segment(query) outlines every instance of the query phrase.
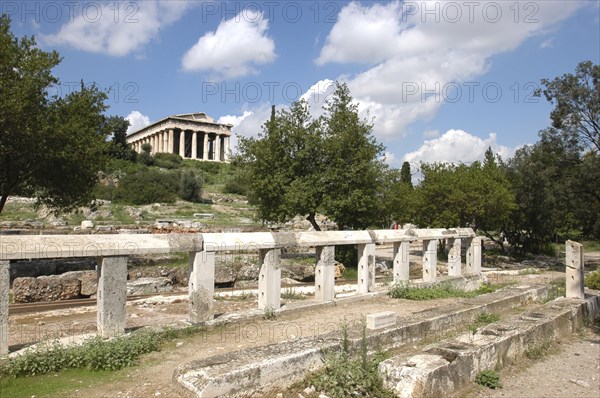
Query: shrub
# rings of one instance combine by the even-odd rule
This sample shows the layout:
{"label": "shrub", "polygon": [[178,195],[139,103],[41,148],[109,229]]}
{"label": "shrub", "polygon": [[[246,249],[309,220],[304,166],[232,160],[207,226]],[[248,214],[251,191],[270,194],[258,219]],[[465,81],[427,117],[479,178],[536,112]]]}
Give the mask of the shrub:
{"label": "shrub", "polygon": [[232,194],[245,195],[247,194],[247,184],[241,176],[236,175],[232,178],[228,179],[225,183],[223,190],[224,193]]}
{"label": "shrub", "polygon": [[178,173],[167,173],[156,170],[148,169],[126,176],[120,180],[118,185],[114,193],[114,200],[119,203],[139,205],[148,204],[159,202],[166,203],[173,203],[176,199],[179,186]]}
{"label": "shrub", "polygon": [[502,388],[500,381],[498,372],[491,370],[484,370],[477,374],[475,381],[478,384],[487,387],[491,389]]}
{"label": "shrub", "polygon": [[406,282],[393,284],[388,292],[389,297],[400,299],[417,300],[427,300],[458,297],[459,298],[469,298],[493,292],[495,288],[485,284],[475,291],[467,291],[455,288],[448,284],[442,284],[431,287],[421,288],[412,287]]}
{"label": "shrub", "polygon": [[196,175],[194,171],[190,170],[182,171],[179,184],[179,195],[182,199],[193,202],[199,200],[201,195],[201,181]]}
{"label": "shrub", "polygon": [[180,155],[172,153],[158,153],[154,155],[154,165],[158,167],[169,169],[176,169],[182,166],[181,165],[183,160]]}
{"label": "shrub", "polygon": [[599,266],[597,270],[592,272],[585,276],[584,283],[585,286],[591,289],[600,290],[600,268]]}

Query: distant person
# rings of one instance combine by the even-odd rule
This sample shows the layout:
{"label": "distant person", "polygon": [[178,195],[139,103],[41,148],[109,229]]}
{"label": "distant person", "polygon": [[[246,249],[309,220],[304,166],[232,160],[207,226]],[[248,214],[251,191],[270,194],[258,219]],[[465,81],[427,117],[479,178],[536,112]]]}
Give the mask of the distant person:
{"label": "distant person", "polygon": [[392,226],[392,229],[396,230],[399,229],[399,226],[397,222],[394,222]]}

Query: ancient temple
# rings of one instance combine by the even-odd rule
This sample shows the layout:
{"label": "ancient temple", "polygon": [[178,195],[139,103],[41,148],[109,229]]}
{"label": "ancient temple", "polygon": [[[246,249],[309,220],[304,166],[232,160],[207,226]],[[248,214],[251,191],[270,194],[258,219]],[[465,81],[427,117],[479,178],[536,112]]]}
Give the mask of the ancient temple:
{"label": "ancient temple", "polygon": [[143,144],[151,144],[151,153],[172,153],[180,155],[183,159],[191,159],[209,161],[227,162],[230,151],[231,124],[219,124],[211,117],[203,113],[193,113],[168,116],[128,135],[127,142],[136,152],[141,153]]}

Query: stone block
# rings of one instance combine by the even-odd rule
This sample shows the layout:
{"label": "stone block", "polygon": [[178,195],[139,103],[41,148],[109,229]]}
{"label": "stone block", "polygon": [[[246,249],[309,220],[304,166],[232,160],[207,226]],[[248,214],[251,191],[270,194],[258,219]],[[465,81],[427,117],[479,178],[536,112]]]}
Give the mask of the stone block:
{"label": "stone block", "polygon": [[9,268],[9,261],[0,261],[0,357],[6,356],[8,353],[8,339],[9,335],[8,331],[9,291],[9,283],[10,279]]}
{"label": "stone block", "polygon": [[196,323],[208,321],[214,319],[214,295],[215,273],[215,252],[209,252],[204,251],[200,252],[191,252],[189,258],[190,271],[189,280],[189,315],[191,323]]}
{"label": "stone block", "polygon": [[408,241],[401,242],[394,242],[393,249],[393,282],[408,281],[409,279],[409,268],[410,264],[409,260],[410,242]]}
{"label": "stone block", "polygon": [[315,269],[315,301],[330,301],[334,299],[335,293],[335,246],[316,247],[316,255],[317,263]]}
{"label": "stone block", "polygon": [[103,337],[112,337],[124,334],[126,323],[126,302],[127,288],[126,284],[127,274],[127,256],[116,256],[114,257],[105,257],[98,260],[98,272],[97,311],[97,322],[98,334]]}
{"label": "stone block", "polygon": [[62,278],[59,276],[48,276],[16,278],[13,283],[13,295],[15,303],[22,303],[46,301],[54,301],[80,298],[81,286],[81,282],[76,278]]}
{"label": "stone block", "polygon": [[422,261],[423,273],[423,282],[435,282],[437,278],[437,240],[424,240],[423,243]]}
{"label": "stone block", "polygon": [[365,294],[374,290],[375,272],[375,244],[369,243],[371,244],[358,244],[358,276],[357,287],[358,293]]}
{"label": "stone block", "polygon": [[584,265],[583,246],[576,242],[568,240],[566,244],[566,297],[569,297],[581,299],[585,299],[584,290]]}
{"label": "stone block", "polygon": [[258,307],[260,309],[279,309],[281,305],[280,297],[281,289],[280,249],[268,249],[264,250],[259,250],[259,260],[261,267],[259,278]]}
{"label": "stone block", "polygon": [[396,323],[396,313],[392,311],[382,312],[378,313],[368,314],[366,318],[367,324],[367,328],[372,330],[379,329],[395,325]]}
{"label": "stone block", "polygon": [[155,278],[141,278],[127,282],[127,295],[138,295],[160,293],[165,292],[169,292],[173,291],[172,280],[166,277],[157,277]]}

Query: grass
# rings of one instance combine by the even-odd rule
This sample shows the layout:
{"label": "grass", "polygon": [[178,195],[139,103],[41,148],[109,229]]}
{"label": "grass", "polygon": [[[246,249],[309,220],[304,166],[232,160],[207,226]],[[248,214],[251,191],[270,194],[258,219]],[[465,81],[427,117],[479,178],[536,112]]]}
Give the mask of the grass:
{"label": "grass", "polygon": [[306,296],[300,293],[296,292],[294,288],[293,287],[289,287],[284,289],[285,290],[281,293],[281,297],[282,299],[295,300],[303,300],[307,297]]}
{"label": "grass", "polygon": [[411,286],[406,283],[399,283],[392,286],[388,292],[388,295],[393,298],[401,299],[416,300],[418,301],[447,298],[468,298],[475,297],[482,294],[486,294],[494,291],[499,287],[487,285],[482,285],[479,289],[472,291],[467,291],[455,288],[448,284],[441,284],[427,288],[419,288]]}
{"label": "grass", "polygon": [[497,371],[491,370],[484,370],[477,374],[475,381],[478,384],[487,387],[491,389],[502,388],[500,381],[500,377]]}
{"label": "grass", "polygon": [[545,341],[538,342],[529,347],[524,353],[526,357],[532,360],[538,360],[544,358],[550,354],[550,350],[552,346],[552,342],[549,340],[543,340]]}
{"label": "grass", "polygon": [[357,280],[358,276],[358,271],[356,268],[352,268],[346,267],[343,272],[341,276],[342,279],[353,280]]}
{"label": "grass", "polygon": [[483,312],[478,315],[473,323],[469,325],[469,329],[473,335],[475,334],[480,327],[499,321],[502,318],[497,314],[493,313]]}
{"label": "grass", "polygon": [[[584,253],[595,252],[600,251],[600,241],[584,241],[578,242],[580,241],[577,242],[582,244],[584,249]],[[565,251],[565,244],[564,242],[562,243],[552,243],[551,245],[554,250],[556,256],[557,254]]]}
{"label": "grass", "polygon": [[82,369],[70,369],[59,372],[35,377],[20,378],[4,377],[0,378],[0,392],[2,397],[21,398],[30,398],[34,396],[40,398],[47,397],[51,398],[63,396],[65,391],[71,391],[78,386],[85,388],[104,383],[111,382],[121,377],[121,374],[109,371],[93,371]]}

